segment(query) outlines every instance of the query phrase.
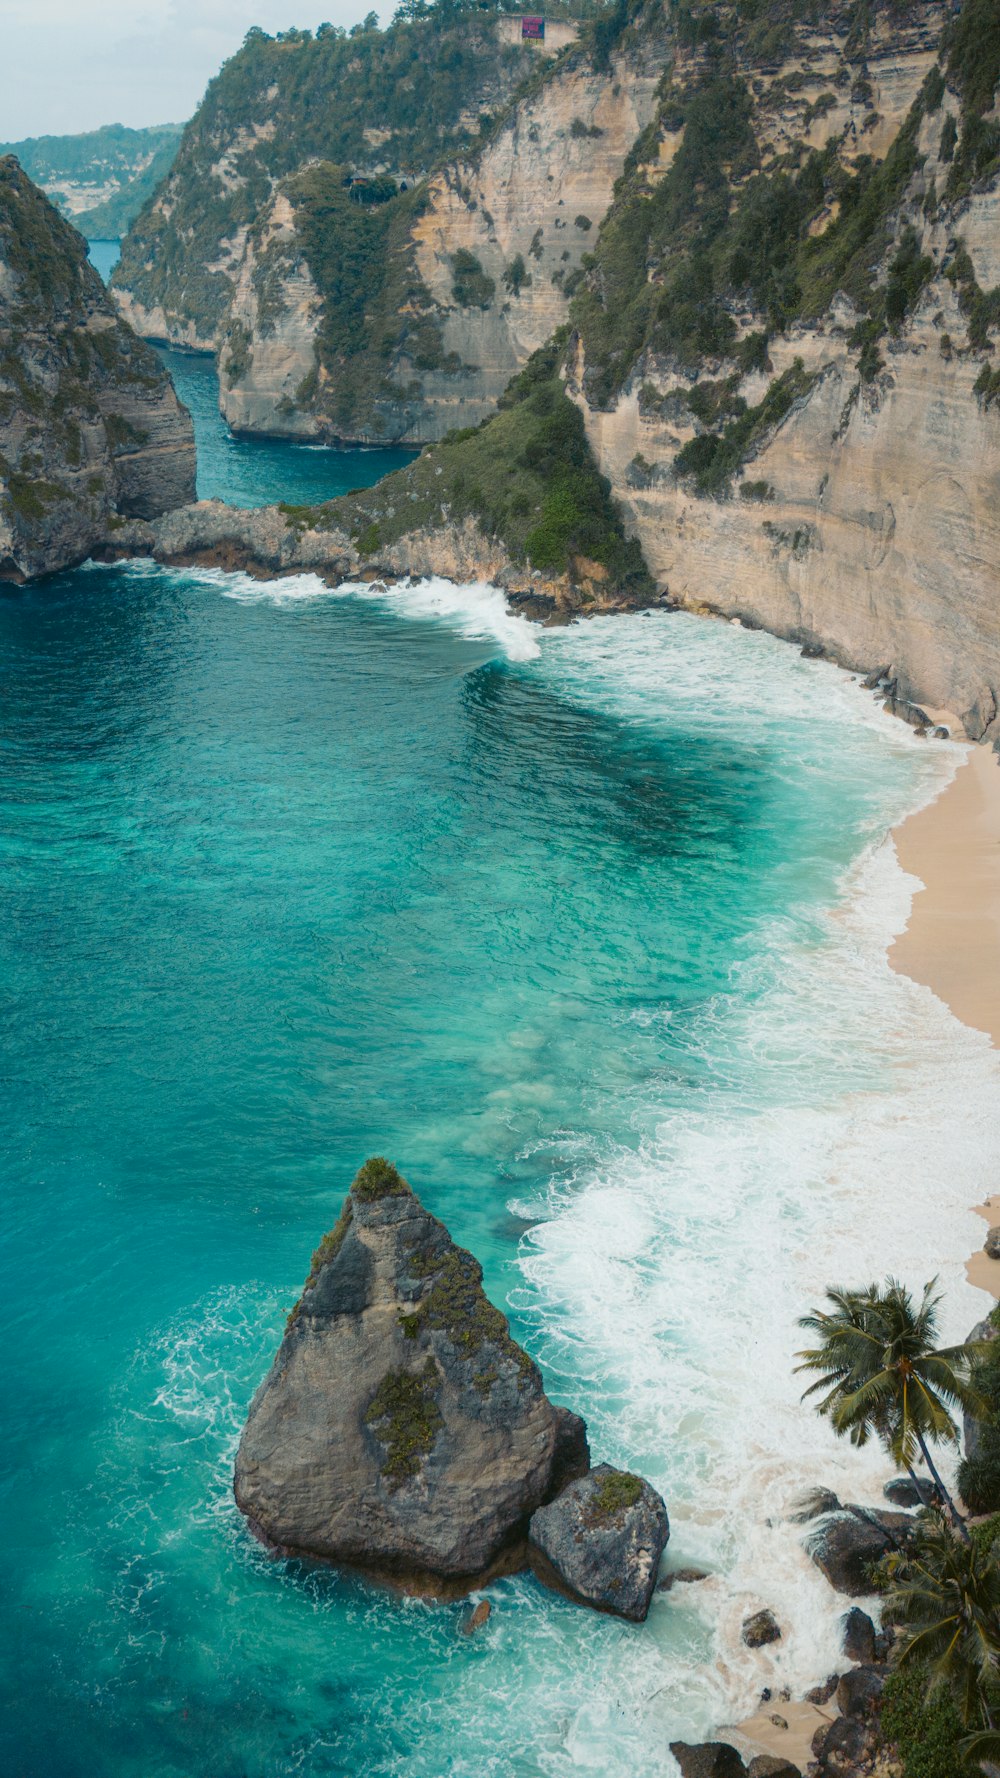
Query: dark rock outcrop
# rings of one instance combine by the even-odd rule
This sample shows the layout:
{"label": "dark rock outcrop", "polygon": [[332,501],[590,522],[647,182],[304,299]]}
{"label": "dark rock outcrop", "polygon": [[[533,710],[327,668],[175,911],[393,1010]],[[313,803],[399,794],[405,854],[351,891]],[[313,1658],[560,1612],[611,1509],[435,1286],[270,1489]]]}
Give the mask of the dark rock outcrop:
{"label": "dark rock outcrop", "polygon": [[990,1227],[983,1245],[983,1252],[992,1259],[1000,1259],[1000,1225]]}
{"label": "dark rock outcrop", "polygon": [[873,1663],[876,1657],[876,1630],[871,1618],[858,1607],[854,1607],[846,1615],[843,1621],[842,1649],[845,1655],[852,1661],[867,1665]]}
{"label": "dark rock outcrop", "polygon": [[758,1648],[780,1640],[782,1632],[772,1612],[765,1608],[747,1617],[742,1624],[742,1640],[747,1647]]}
{"label": "dark rock outcrop", "polygon": [[746,1770],[742,1757],[733,1746],[720,1742],[709,1742],[701,1744],[688,1744],[680,1742],[672,1742],[669,1749],[679,1764],[683,1778],[744,1778]]}
{"label": "dark rock outcrop", "polygon": [[813,1737],[812,1750],[817,1763],[815,1769],[825,1777],[850,1778],[860,1769],[859,1762],[874,1751],[876,1739],[875,1730],[858,1717],[838,1717],[831,1723],[822,1725]]}
{"label": "dark rock outcrop", "polygon": [[747,1778],[802,1778],[800,1769],[780,1756],[768,1755],[760,1755],[751,1760],[747,1768]]}
{"label": "dark rock outcrop", "polygon": [[481,1267],[424,1208],[393,1166],[380,1159],[367,1162],[354,1181],[338,1222],[321,1244],[271,1370],[254,1397],[235,1461],[236,1500],[258,1534],[278,1552],[345,1563],[421,1590],[461,1592],[490,1574],[523,1566],[527,1520],[570,1477],[587,1471],[589,1457],[583,1421],[548,1402],[537,1367],[510,1336],[507,1321],[483,1294]]}
{"label": "dark rock outcrop", "polygon": [[603,1463],[564,1489],[555,1500],[536,1511],[530,1521],[529,1546],[531,1565],[540,1578],[595,1608],[637,1622],[645,1620],[655,1586],[660,1558],[670,1536],[666,1506],[653,1488],[641,1478]]}
{"label": "dark rock outcrop", "polygon": [[809,1540],[809,1554],[835,1589],[853,1598],[873,1593],[872,1568],[891,1550],[905,1546],[915,1530],[915,1521],[905,1514],[860,1509],[829,1516],[818,1527]]}
{"label": "dark rock outcrop", "polygon": [[836,1694],[836,1702],[843,1717],[867,1717],[880,1699],[883,1687],[883,1675],[872,1665],[864,1665],[851,1669],[840,1678]]}
{"label": "dark rock outcrop", "polygon": [[883,1492],[887,1500],[900,1508],[916,1508],[932,1504],[937,1500],[938,1492],[936,1485],[931,1479],[918,1478],[915,1482],[908,1477],[897,1477],[885,1485]]}
{"label": "dark rock outcrop", "polygon": [[13,156],[0,157],[0,580],[20,582],[80,562],[102,542],[122,517],[151,518],[194,498],[195,451],[192,424],[156,354],[119,319],[87,254],[86,243],[24,174]]}

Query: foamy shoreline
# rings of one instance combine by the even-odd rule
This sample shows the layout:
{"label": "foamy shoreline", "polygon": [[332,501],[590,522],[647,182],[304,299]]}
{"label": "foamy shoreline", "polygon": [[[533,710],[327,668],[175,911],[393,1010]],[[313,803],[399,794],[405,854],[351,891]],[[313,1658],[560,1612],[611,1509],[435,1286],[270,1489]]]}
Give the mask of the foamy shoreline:
{"label": "foamy shoreline", "polygon": [[[901,821],[890,835],[902,870],[917,880],[906,925],[888,947],[890,968],[931,990],[962,1023],[987,1035],[994,1048],[1000,1048],[1000,762],[992,748],[969,744],[966,759],[937,795]],[[806,1768],[812,1735],[836,1710],[795,1702],[780,1704],[777,1717],[765,1706],[729,1731],[746,1755],[760,1751],[788,1758]],[[1000,1299],[1000,1263],[977,1249],[965,1267],[970,1284]],[[990,1226],[1000,1221],[1000,1192],[974,1207]]]}
{"label": "foamy shoreline", "polygon": [[[915,892],[907,926],[889,949],[889,966],[930,988],[962,1022],[988,1035],[994,1047],[1000,1047],[1000,762],[992,748],[970,746],[966,760],[937,798],[902,822],[892,835],[901,866],[924,886]],[[971,1256],[967,1266],[969,1282],[1000,1299],[1000,1261],[990,1259],[980,1250]],[[975,1207],[990,1224],[1000,1219],[1000,1196]]]}

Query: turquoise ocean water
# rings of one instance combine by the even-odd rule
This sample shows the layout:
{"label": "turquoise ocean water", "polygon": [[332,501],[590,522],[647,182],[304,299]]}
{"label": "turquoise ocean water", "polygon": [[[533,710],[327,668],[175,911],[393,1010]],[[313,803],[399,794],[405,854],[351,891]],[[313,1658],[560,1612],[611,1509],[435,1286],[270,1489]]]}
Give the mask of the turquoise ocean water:
{"label": "turquoise ocean water", "polygon": [[[333,448],[275,440],[233,436],[219,413],[217,376],[212,356],[158,347],[159,356],[169,370],[180,398],[192,413],[198,448],[197,496],[201,499],[218,499],[239,506],[258,506],[281,500],[294,504],[316,503],[371,484],[414,459],[414,451],[395,448]],[[90,242],[90,258],[106,282],[119,257],[118,241]]]}
{"label": "turquoise ocean water", "polygon": [[[734,1720],[767,1684],[809,1684],[834,1664],[840,1607],[782,1522],[799,1491],[818,1482],[876,1500],[886,1473],[876,1454],[843,1452],[797,1403],[795,1320],[828,1281],[895,1269],[917,1283],[939,1268],[948,1287],[946,1333],[964,1333],[977,1311],[960,1265],[982,1227],[966,1210],[989,1186],[998,1103],[995,1056],[927,993],[887,970],[885,943],[906,918],[910,890],[885,839],[889,824],[944,783],[958,755],[883,717],[850,678],[761,634],[663,612],[542,632],[506,615],[499,594],[430,583],[384,593],[136,565],[89,569],[0,596],[3,1198],[5,1608],[0,1615],[0,1769],[23,1778],[567,1778],[656,1778],[676,1772],[667,1744]],[[400,1600],[345,1576],[270,1561],[244,1530],[229,1489],[240,1423],[321,1235],[361,1158],[385,1151],[484,1266],[487,1286],[543,1368],[552,1395],[586,1414],[596,1455],[643,1469],[666,1494],[673,1563],[703,1563],[711,1580],[660,1594],[641,1629],[586,1614],[520,1576],[494,1585],[488,1629],[462,1638],[463,1607]],[[739,1641],[743,1613],[765,1603],[786,1627],[782,1643],[752,1654]]]}

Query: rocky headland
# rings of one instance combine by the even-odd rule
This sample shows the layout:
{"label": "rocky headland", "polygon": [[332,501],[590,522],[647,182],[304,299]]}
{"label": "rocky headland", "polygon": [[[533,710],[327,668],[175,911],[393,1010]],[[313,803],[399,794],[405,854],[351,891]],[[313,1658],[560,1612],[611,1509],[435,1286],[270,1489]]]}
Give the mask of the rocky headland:
{"label": "rocky headland", "polygon": [[592,1471],[584,1421],[548,1401],[537,1366],[511,1337],[506,1319],[483,1293],[481,1266],[422,1205],[393,1165],[374,1157],[357,1174],[336,1225],[320,1244],[272,1368],[254,1397],[236,1457],[235,1499],[257,1535],[279,1554],[345,1564],[413,1591],[453,1596],[544,1558],[544,1577],[581,1602],[640,1622],[647,1614],[669,1529],[663,1501],[643,1479],[604,1465]]}
{"label": "rocky headland", "polygon": [[[421,136],[414,184],[401,174],[419,147],[389,107],[384,131],[343,127],[324,147],[310,122],[298,145],[276,142],[333,50],[329,42],[253,40],[193,122],[171,176],[124,250],[117,297],[141,328],[219,351],[223,407],[235,425],[298,436],[438,440],[448,456],[439,501],[416,500],[412,481],[389,478],[358,529],[359,557],[375,571],[463,572],[466,561],[552,574],[547,525],[521,524],[512,440],[482,474],[466,427],[504,409],[506,380],[557,340],[556,372],[579,413],[595,467],[645,563],[646,596],[612,599],[568,559],[597,560],[570,527],[559,567],[598,609],[659,600],[760,626],[857,670],[881,668],[894,703],[954,711],[972,738],[997,737],[1000,666],[994,579],[1000,407],[995,26],[987,0],[857,5],[827,0],[807,18],[775,1],[750,9],[710,0],[689,9],[633,3],[532,66],[488,53],[489,32],[470,36],[462,80],[491,99],[476,141],[462,113],[443,126],[440,150]],[[444,19],[357,39],[351,81],[373,69],[420,86],[451,48]],[[360,280],[349,301],[331,272],[351,259]],[[305,150],[330,162],[294,171]]]}
{"label": "rocky headland", "polygon": [[80,562],[113,535],[115,526],[132,517],[152,518],[194,498],[195,452],[192,425],[155,353],[116,315],[98,275],[88,261],[85,242],[23,173],[13,156],[0,158],[0,580],[22,581]]}

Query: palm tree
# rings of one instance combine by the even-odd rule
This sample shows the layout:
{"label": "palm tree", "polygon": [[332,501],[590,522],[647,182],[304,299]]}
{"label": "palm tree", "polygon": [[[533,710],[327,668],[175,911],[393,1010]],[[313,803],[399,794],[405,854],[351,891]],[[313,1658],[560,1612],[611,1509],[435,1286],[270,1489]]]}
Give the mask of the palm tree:
{"label": "palm tree", "polygon": [[902,1665],[916,1660],[928,1666],[929,1694],[943,1686],[950,1692],[964,1726],[973,1731],[962,1743],[963,1754],[978,1760],[994,1758],[1000,1743],[992,1718],[1000,1683],[1000,1567],[992,1548],[984,1551],[976,1543],[956,1541],[939,1512],[925,1515],[913,1554],[893,1561],[893,1582],[883,1602],[886,1621],[903,1627],[906,1633],[897,1648],[896,1659]]}
{"label": "palm tree", "polygon": [[983,1405],[971,1381],[971,1368],[984,1349],[980,1342],[935,1349],[938,1297],[933,1295],[936,1279],[925,1287],[919,1308],[903,1285],[890,1277],[883,1289],[873,1282],[863,1290],[829,1289],[826,1297],[832,1307],[801,1318],[800,1325],[819,1335],[820,1345],[799,1352],[797,1370],[822,1373],[804,1393],[803,1400],[824,1390],[816,1408],[829,1417],[838,1435],[847,1434],[859,1447],[875,1434],[898,1465],[912,1475],[918,1450],[964,1539],[969,1536],[935,1465],[928,1446],[939,1441],[957,1443],[959,1434],[951,1409],[981,1410]]}

